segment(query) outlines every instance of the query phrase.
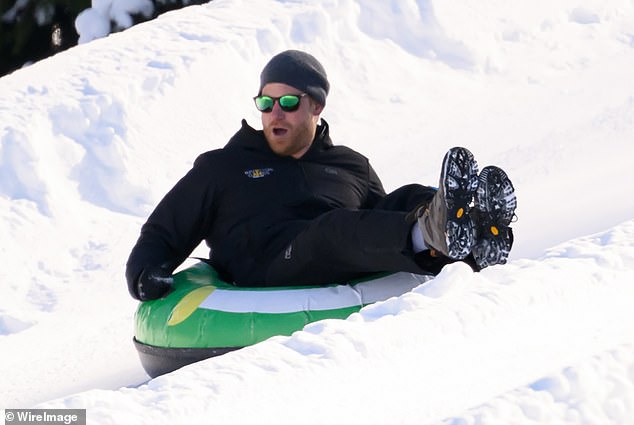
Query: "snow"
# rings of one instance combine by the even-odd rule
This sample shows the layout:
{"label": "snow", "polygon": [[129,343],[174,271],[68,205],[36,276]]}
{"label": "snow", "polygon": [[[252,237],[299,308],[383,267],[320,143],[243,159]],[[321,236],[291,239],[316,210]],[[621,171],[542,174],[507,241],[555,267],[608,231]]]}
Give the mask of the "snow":
{"label": "snow", "polygon": [[[627,0],[496,1],[388,1],[356,0],[298,1],[216,0],[204,6],[192,6],[67,51],[0,78],[0,408],[39,407],[86,408],[89,424],[154,423],[452,424],[632,424],[634,414],[634,199],[631,195],[634,124],[634,85],[630,84],[634,60],[634,6]],[[148,213],[203,151],[223,146],[244,119],[259,128],[259,117],[250,100],[258,88],[259,72],[273,54],[288,48],[306,49],[322,60],[333,86],[324,115],[335,143],[347,145],[367,155],[389,191],[409,182],[436,183],[443,153],[452,146],[466,145],[481,163],[501,165],[512,178],[518,194],[515,246],[508,264],[473,274],[463,263],[447,267],[436,279],[400,297],[367,307],[348,319],[318,322],[289,337],[279,337],[148,381],[131,342],[136,302],[128,296],[124,278],[124,264]]]}
{"label": "snow", "polygon": [[138,14],[148,18],[154,13],[154,5],[151,0],[92,0],[92,7],[83,10],[76,18],[75,25],[79,38],[78,42],[81,44],[89,42],[93,40],[107,36],[111,31],[111,22],[119,29],[125,29],[129,28],[134,24],[132,15]]}

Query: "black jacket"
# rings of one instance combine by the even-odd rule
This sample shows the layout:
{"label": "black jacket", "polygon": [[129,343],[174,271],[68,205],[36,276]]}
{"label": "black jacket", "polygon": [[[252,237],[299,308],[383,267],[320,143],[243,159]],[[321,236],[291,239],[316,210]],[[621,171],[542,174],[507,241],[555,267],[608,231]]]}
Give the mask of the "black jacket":
{"label": "black jacket", "polygon": [[160,266],[172,272],[204,239],[210,248],[210,262],[225,278],[244,284],[251,284],[266,268],[269,261],[313,219],[324,213],[338,208],[359,209],[371,208],[386,195],[381,182],[365,157],[345,146],[333,146],[325,121],[318,127],[315,140],[307,152],[299,159],[279,156],[270,149],[262,131],[255,130],[244,121],[240,129],[224,148],[206,152],[197,158],[192,169],[168,192],[142,227],[141,234],[127,262],[126,275],[130,292],[137,299],[135,282],[143,269]]}

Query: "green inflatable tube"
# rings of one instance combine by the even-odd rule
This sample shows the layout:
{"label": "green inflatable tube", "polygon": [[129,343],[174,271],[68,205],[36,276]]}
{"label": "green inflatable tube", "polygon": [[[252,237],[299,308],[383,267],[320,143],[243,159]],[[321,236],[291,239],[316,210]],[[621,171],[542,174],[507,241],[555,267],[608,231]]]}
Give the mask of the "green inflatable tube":
{"label": "green inflatable tube", "polygon": [[432,277],[407,273],[384,274],[368,279],[349,283],[323,286],[309,286],[253,288],[237,287],[220,279],[214,269],[203,261],[174,275],[174,289],[164,298],[139,304],[135,317],[135,343],[143,366],[148,374],[153,377],[169,372],[190,363],[255,344],[277,335],[290,335],[309,323],[324,319],[344,319],[366,305],[400,295],[428,280]]}

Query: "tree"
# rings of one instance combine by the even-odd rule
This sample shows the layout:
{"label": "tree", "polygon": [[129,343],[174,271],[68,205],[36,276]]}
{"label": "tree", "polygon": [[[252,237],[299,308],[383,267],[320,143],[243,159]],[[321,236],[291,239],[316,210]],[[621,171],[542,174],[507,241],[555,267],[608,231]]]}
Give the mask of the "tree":
{"label": "tree", "polygon": [[90,0],[0,0],[0,76],[5,74],[21,67],[26,64],[36,61],[77,44],[78,36],[74,28],[74,17],[82,10],[90,6]]}
{"label": "tree", "polygon": [[[80,12],[90,8],[91,0],[0,0],[0,77],[33,62],[43,59],[78,44],[79,35],[75,28],[75,21]],[[151,19],[167,11],[178,9],[189,5],[206,3],[211,0],[146,0],[146,8],[142,11],[133,9],[129,11],[130,21],[129,26]],[[110,32],[120,31],[128,27],[107,16],[110,22]],[[105,0],[99,4],[108,8],[118,5],[123,5],[130,0]]]}

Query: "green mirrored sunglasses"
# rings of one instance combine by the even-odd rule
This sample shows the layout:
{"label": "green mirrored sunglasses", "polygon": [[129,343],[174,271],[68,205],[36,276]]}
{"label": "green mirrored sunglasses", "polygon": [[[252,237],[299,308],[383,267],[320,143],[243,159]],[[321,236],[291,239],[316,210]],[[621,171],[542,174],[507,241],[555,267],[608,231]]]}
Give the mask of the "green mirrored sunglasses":
{"label": "green mirrored sunglasses", "polygon": [[299,95],[294,95],[290,94],[279,97],[274,97],[263,95],[258,96],[254,97],[254,101],[257,109],[262,112],[266,113],[271,112],[273,108],[276,101],[279,103],[281,109],[285,112],[291,112],[296,111],[299,107],[301,98],[308,94],[304,93]]}

